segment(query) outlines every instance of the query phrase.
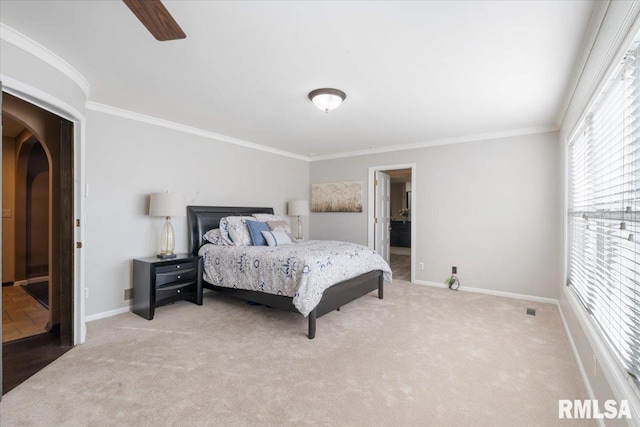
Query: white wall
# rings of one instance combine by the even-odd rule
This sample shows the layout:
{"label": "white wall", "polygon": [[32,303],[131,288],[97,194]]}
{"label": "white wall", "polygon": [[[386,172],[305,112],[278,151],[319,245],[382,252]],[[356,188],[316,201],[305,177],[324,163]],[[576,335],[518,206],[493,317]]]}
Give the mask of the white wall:
{"label": "white wall", "polygon": [[[614,1],[599,3],[590,30],[585,39],[585,50],[582,61],[578,63],[575,72],[577,83],[566,112],[560,131],[563,152],[562,171],[563,180],[559,184],[566,199],[566,143],[571,134],[602,85],[610,74],[611,70],[622,58],[629,45],[640,29],[640,2]],[[635,421],[617,420],[607,420],[606,426],[640,425],[640,404],[639,393],[635,387],[631,385],[622,370],[614,361],[612,356],[598,335],[585,309],[562,280],[558,283],[560,307],[572,342],[576,351],[580,368],[592,397],[602,402],[608,399],[628,399],[631,403]],[[562,206],[562,235],[566,235],[566,200]],[[564,267],[566,256],[566,244],[560,255]]]}
{"label": "white wall", "polygon": [[[90,190],[86,201],[86,266],[85,284],[89,291],[89,297],[86,301],[86,314],[90,316],[129,306],[130,301],[124,301],[124,290],[132,287],[132,259],[156,255],[158,238],[165,219],[148,217],[148,193],[169,190],[187,195],[187,204],[219,206],[246,206],[273,207],[276,213],[286,215],[286,201],[297,198],[309,199],[309,163],[304,161],[230,144],[100,112],[87,110],[86,177]],[[176,252],[187,252],[188,237],[185,217],[172,218],[176,234]]]}
{"label": "white wall", "polygon": [[311,238],[341,239],[367,245],[367,187],[369,167],[408,163],[416,163],[416,181],[411,184],[415,194],[415,204],[412,214],[412,227],[416,227],[416,263],[423,262],[426,269],[416,271],[416,280],[442,283],[450,274],[452,266],[456,266],[463,286],[549,298],[557,298],[560,274],[561,219],[559,215],[561,202],[560,181],[560,148],[557,132],[523,136],[311,162],[311,183],[361,180],[363,184],[363,213],[312,213],[310,217]]}

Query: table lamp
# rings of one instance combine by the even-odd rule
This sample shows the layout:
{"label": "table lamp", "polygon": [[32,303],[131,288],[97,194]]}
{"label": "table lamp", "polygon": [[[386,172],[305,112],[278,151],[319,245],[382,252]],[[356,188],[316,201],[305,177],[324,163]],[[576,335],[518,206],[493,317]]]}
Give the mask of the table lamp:
{"label": "table lamp", "polygon": [[160,241],[160,253],[156,256],[161,259],[169,259],[177,257],[174,253],[175,245],[175,233],[171,221],[171,216],[185,216],[185,196],[182,194],[165,192],[167,193],[151,193],[150,198],[149,215],[165,217],[166,220],[161,232]]}
{"label": "table lamp", "polygon": [[288,216],[297,216],[297,229],[295,238],[298,240],[303,238],[303,229],[301,220],[299,216],[304,216],[309,215],[309,202],[306,200],[293,200],[288,202]]}

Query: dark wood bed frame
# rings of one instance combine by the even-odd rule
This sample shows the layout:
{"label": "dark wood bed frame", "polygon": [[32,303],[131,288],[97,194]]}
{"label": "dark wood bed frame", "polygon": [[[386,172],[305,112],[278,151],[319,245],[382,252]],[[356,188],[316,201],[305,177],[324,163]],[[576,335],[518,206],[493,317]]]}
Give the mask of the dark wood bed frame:
{"label": "dark wood bed frame", "polygon": [[[352,301],[378,289],[378,298],[383,299],[383,271],[375,270],[334,285],[324,291],[322,299],[318,305],[308,316],[308,339],[314,339],[316,330],[316,319],[347,304]],[[206,241],[202,238],[206,232],[219,226],[220,219],[227,216],[249,216],[255,213],[262,213],[273,214],[273,208],[245,207],[225,207],[187,206],[187,214],[191,253],[197,255],[200,248]],[[216,286],[203,280],[203,287],[222,293],[260,304],[287,311],[298,312],[292,302],[293,298],[254,291]]]}

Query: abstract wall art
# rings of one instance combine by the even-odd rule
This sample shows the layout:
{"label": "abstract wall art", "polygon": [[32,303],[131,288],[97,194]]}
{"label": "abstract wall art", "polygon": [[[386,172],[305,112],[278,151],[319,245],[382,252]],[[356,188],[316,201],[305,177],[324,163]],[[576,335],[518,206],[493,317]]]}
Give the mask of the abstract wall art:
{"label": "abstract wall art", "polygon": [[332,183],[312,184],[311,199],[311,212],[362,212],[362,181],[352,181],[350,182],[340,182]]}

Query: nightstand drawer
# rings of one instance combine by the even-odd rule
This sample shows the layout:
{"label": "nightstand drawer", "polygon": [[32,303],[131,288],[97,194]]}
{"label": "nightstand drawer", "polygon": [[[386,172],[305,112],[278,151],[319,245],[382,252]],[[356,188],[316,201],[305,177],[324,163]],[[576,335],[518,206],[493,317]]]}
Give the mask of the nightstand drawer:
{"label": "nightstand drawer", "polygon": [[166,286],[162,288],[156,288],[156,303],[160,303],[166,299],[171,299],[175,297],[181,297],[185,294],[191,293],[195,294],[197,290],[196,281],[188,283],[183,283],[171,286]]}
{"label": "nightstand drawer", "polygon": [[160,287],[164,286],[168,284],[177,283],[181,283],[189,281],[195,281],[197,276],[197,268],[187,269],[179,271],[173,271],[164,273],[160,273],[156,274],[156,287]]}
{"label": "nightstand drawer", "polygon": [[164,266],[156,267],[156,273],[160,274],[161,273],[179,272],[191,269],[198,269],[198,262],[185,262],[183,263],[175,264]]}

